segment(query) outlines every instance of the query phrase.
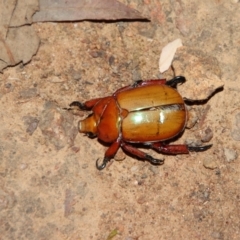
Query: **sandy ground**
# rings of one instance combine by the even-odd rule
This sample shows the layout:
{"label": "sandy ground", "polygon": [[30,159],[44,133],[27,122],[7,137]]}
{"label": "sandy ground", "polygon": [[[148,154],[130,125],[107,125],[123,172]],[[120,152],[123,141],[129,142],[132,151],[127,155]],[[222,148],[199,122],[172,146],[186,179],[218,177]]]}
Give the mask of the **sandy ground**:
{"label": "sandy ground", "polygon": [[[240,239],[240,96],[240,73],[239,69],[240,55],[240,3],[236,1],[195,1],[159,1],[155,0],[143,1],[124,1],[151,18],[152,22],[119,22],[107,23],[89,22],[67,23],[45,23],[33,25],[41,38],[41,45],[37,54],[29,64],[6,69],[1,76],[0,96],[1,102],[0,148],[1,152],[0,165],[0,239],[39,239],[104,240],[116,229],[117,235],[112,239],[137,240],[166,239],[232,239]],[[119,151],[117,158],[124,161],[113,161],[102,171],[98,171],[95,166],[96,159],[103,158],[106,146],[101,145],[98,141],[77,133],[77,121],[88,115],[81,111],[78,117],[62,109],[75,100],[84,101],[92,98],[106,96],[123,86],[128,85],[139,79],[171,78],[173,74],[169,72],[161,76],[158,69],[158,61],[161,50],[166,44],[177,38],[181,38],[185,47],[185,54],[195,55],[200,59],[195,66],[191,59],[178,52],[183,67],[176,66],[177,74],[185,75],[189,83],[197,80],[200,75],[214,74],[223,81],[225,87],[215,93],[209,100],[189,107],[195,117],[195,121],[191,129],[187,129],[177,143],[190,142],[194,143],[213,144],[212,148],[205,152],[174,156],[164,156],[153,151],[144,150],[156,157],[165,159],[165,164],[161,166],[154,166],[147,162],[139,161]],[[203,88],[200,80],[194,85],[197,90]],[[191,91],[185,84],[180,87]]]}

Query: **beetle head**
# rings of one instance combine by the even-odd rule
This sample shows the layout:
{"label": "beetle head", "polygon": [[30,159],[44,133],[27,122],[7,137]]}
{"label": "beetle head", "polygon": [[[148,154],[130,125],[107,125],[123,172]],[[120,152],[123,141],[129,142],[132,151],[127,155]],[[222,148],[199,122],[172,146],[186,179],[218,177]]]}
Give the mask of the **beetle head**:
{"label": "beetle head", "polygon": [[80,120],[78,124],[79,132],[82,133],[86,133],[92,135],[96,135],[97,133],[97,121],[95,117],[95,115],[91,115],[89,116],[85,119],[84,120]]}

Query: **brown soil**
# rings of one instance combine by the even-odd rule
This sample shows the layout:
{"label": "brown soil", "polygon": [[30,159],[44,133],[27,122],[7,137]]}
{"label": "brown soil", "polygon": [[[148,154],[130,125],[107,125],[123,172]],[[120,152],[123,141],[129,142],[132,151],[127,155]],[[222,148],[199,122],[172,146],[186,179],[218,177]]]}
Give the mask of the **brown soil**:
{"label": "brown soil", "polygon": [[[41,38],[41,45],[37,54],[29,64],[6,69],[1,76],[1,87],[0,91],[1,105],[0,147],[1,153],[0,164],[0,239],[38,239],[105,240],[112,231],[117,228],[117,234],[113,239],[135,240],[168,239],[240,239],[240,102],[240,74],[239,70],[240,54],[240,30],[239,19],[240,5],[238,1],[168,1],[148,0],[143,1],[131,0],[130,5],[151,18],[152,22],[113,22],[43,23],[33,25]],[[63,109],[74,100],[84,101],[93,98],[106,96],[123,86],[128,85],[139,79],[171,78],[174,74],[170,71],[163,75],[159,74],[158,61],[161,50],[166,44],[177,38],[182,38],[185,53],[200,59],[196,65],[189,57],[182,58],[181,63],[187,68],[176,65],[177,74],[185,75],[189,83],[197,80],[200,75],[214,74],[223,81],[224,87],[211,96],[209,100],[190,107],[195,120],[177,142],[213,144],[212,148],[205,152],[174,156],[164,156],[153,151],[144,150],[156,157],[165,159],[165,164],[161,166],[154,166],[147,162],[139,161],[119,151],[116,158],[124,161],[113,161],[102,171],[98,171],[95,166],[96,159],[102,159],[106,148],[95,139],[90,139],[82,134],[77,134],[77,122],[88,114],[80,112],[78,117]],[[202,89],[201,81],[193,85],[196,89]],[[182,55],[179,51],[177,55],[180,59]]]}

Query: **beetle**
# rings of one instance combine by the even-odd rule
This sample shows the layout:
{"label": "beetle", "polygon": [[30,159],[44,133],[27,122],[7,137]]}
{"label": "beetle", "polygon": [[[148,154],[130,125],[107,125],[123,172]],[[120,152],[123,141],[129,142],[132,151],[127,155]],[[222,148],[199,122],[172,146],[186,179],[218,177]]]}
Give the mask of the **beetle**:
{"label": "beetle", "polygon": [[187,154],[192,151],[199,152],[207,150],[213,145],[197,146],[190,146],[185,144],[171,145],[167,144],[168,140],[172,140],[181,134],[185,129],[188,115],[184,100],[177,90],[177,85],[185,82],[187,80],[182,76],[177,76],[170,80],[160,79],[143,81],[141,80],[137,81],[133,84],[119,89],[110,96],[92,99],[83,103],[76,101],[72,102],[69,109],[78,108],[78,110],[91,111],[91,114],[83,120],[80,120],[78,126],[80,133],[84,133],[91,138],[97,137],[101,141],[110,145],[106,152],[102,162],[99,166],[99,158],[96,162],[96,166],[98,170],[104,169],[109,161],[113,158],[120,147],[126,152],[140,159],[148,161],[153,164],[163,164],[164,160],[154,158],[139,149],[135,146],[140,144],[165,154]]}

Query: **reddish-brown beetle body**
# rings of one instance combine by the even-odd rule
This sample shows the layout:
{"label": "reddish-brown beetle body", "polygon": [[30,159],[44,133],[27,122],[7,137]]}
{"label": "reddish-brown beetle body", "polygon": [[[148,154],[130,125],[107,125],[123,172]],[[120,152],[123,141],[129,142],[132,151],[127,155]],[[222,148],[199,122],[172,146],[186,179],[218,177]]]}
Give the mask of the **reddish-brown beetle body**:
{"label": "reddish-brown beetle body", "polygon": [[133,146],[134,143],[140,143],[148,146],[160,152],[174,154],[188,153],[190,151],[204,151],[212,145],[201,147],[190,147],[186,145],[165,145],[164,142],[177,136],[184,130],[187,120],[187,110],[183,99],[176,89],[177,84],[185,82],[185,77],[176,77],[170,81],[162,80],[137,81],[134,85],[125,87],[118,90],[111,96],[101,98],[93,99],[82,104],[79,102],[73,102],[70,106],[77,106],[83,110],[91,110],[92,114],[84,120],[79,121],[79,131],[86,134],[91,137],[97,136],[101,141],[112,144],[105,153],[105,157],[102,164],[96,166],[99,170],[103,169],[108,161],[115,155],[120,146],[126,151],[142,159],[145,159],[156,164],[162,164],[163,160],[154,159],[149,155],[141,151]]}

